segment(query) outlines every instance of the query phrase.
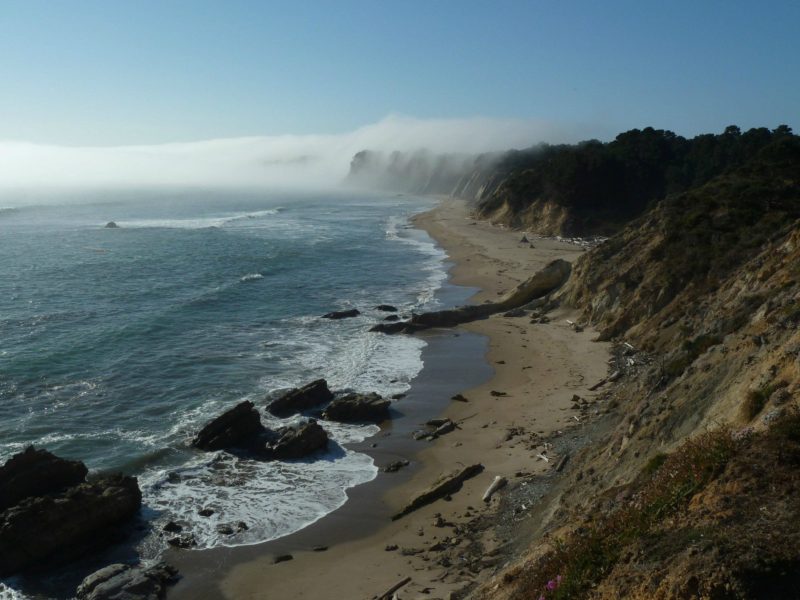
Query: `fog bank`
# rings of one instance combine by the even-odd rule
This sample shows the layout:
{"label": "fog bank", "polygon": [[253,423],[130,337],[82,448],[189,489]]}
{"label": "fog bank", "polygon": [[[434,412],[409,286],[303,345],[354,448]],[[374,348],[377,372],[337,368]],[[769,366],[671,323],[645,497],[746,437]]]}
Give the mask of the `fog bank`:
{"label": "fog bank", "polygon": [[526,147],[539,142],[570,142],[590,136],[593,132],[568,128],[543,121],[476,118],[468,119],[425,119],[391,116],[348,133],[333,135],[289,135],[220,139],[196,142],[114,147],[71,147],[0,140],[0,188],[27,189],[50,188],[184,186],[298,187],[311,188],[336,186],[346,176],[352,156],[363,149],[387,152],[425,149],[431,152],[479,153]]}

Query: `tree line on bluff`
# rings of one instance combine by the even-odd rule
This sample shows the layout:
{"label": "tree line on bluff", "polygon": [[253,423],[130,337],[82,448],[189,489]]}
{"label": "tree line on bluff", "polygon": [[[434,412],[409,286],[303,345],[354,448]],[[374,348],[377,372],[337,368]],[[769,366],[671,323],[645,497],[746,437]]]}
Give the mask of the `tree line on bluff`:
{"label": "tree line on bluff", "polygon": [[680,193],[699,186],[730,169],[744,164],[770,143],[782,138],[795,137],[790,127],[782,125],[774,129],[754,128],[743,133],[738,126],[728,126],[722,134],[704,134],[688,139],[667,130],[658,130],[651,127],[624,132],[608,143],[591,140],[572,145],[540,145],[521,151],[509,151],[495,167],[508,175],[495,193],[481,202],[480,213],[489,214],[502,203],[507,203],[513,212],[521,212],[534,200],[545,200],[573,210],[607,213],[613,221],[620,222],[639,214],[650,204],[674,193]]}

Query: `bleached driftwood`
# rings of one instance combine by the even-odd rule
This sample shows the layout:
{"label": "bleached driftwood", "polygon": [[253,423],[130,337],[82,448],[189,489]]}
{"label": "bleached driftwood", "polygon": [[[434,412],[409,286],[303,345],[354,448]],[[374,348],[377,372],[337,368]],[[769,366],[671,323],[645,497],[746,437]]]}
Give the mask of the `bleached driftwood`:
{"label": "bleached driftwood", "polygon": [[483,502],[489,502],[494,493],[505,486],[507,484],[507,480],[505,477],[497,475],[494,479],[485,492],[482,498]]}

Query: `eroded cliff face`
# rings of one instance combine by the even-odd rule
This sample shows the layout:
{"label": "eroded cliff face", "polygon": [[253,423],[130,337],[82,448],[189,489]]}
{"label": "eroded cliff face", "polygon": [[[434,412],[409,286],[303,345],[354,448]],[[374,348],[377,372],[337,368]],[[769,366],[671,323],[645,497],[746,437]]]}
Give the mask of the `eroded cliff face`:
{"label": "eroded cliff face", "polygon": [[444,195],[477,201],[490,194],[502,180],[502,175],[496,168],[501,154],[470,155],[464,154],[436,154],[423,150],[412,152],[397,152],[387,153],[364,150],[353,157],[345,183],[351,186],[407,193],[431,195]]}
{"label": "eroded cliff face", "polygon": [[795,597],[800,587],[798,547],[800,539],[800,476],[800,246],[800,144],[792,139],[745,166],[694,191],[667,199],[577,262],[557,300],[581,309],[584,321],[600,328],[602,338],[620,342],[612,370],[619,371],[619,380],[597,399],[605,432],[572,461],[560,484],[544,499],[539,513],[547,518],[532,528],[530,548],[519,561],[480,587],[472,596],[482,598],[762,598]]}

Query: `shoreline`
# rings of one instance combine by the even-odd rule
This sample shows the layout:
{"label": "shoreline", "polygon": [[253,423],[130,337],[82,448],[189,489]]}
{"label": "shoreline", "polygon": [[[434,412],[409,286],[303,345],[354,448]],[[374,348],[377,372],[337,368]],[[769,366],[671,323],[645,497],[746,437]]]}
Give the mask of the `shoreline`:
{"label": "shoreline", "polygon": [[[531,325],[528,318],[495,317],[456,328],[427,333],[429,359],[408,394],[396,407],[413,417],[415,402],[423,402],[426,414],[437,413],[459,424],[459,429],[430,443],[411,440],[414,419],[400,419],[353,449],[370,453],[379,467],[399,457],[412,457],[412,466],[394,474],[380,473],[373,481],[349,490],[345,505],[295,534],[264,544],[186,553],[172,552],[166,557],[187,575],[170,593],[169,598],[258,598],[266,588],[271,598],[317,598],[337,589],[337,597],[373,597],[405,577],[413,578],[404,589],[408,594],[425,589],[440,597],[469,585],[482,571],[455,567],[449,557],[487,552],[508,542],[493,537],[491,528],[469,532],[476,519],[490,517],[497,500],[485,505],[480,496],[496,475],[508,478],[511,490],[528,479],[548,472],[555,463],[535,458],[548,452],[546,438],[569,427],[572,394],[593,397],[585,387],[606,374],[607,347],[591,342],[593,331],[576,334],[563,321],[570,315],[560,310],[549,325]],[[556,258],[576,259],[583,250],[565,242],[536,239],[535,248],[519,243],[520,233],[469,218],[465,202],[441,198],[437,207],[412,218],[414,226],[426,231],[449,256],[448,284],[477,289],[469,300],[474,303],[496,298]],[[387,517],[442,474],[475,462],[486,467],[447,502],[440,500],[392,523]],[[292,554],[293,560],[273,565],[275,555]],[[470,401],[465,403],[448,401],[454,393],[463,393]],[[482,376],[474,362],[476,347],[485,369]],[[313,552],[313,546],[327,546],[327,551]]]}

